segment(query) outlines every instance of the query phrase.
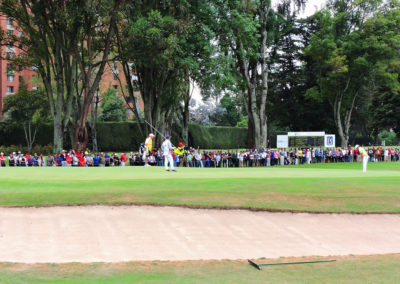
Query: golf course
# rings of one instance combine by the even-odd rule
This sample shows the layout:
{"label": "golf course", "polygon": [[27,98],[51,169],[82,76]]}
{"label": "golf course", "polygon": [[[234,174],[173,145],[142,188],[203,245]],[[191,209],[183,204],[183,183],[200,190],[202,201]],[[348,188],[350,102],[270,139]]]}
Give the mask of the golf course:
{"label": "golf course", "polygon": [[161,167],[69,168],[1,168],[0,206],[37,206],[105,204],[110,205],[165,205],[198,208],[224,208],[297,212],[400,213],[400,163],[369,163],[369,171],[363,174],[360,163],[339,163],[337,164],[318,164],[288,167],[256,168],[179,168],[177,172],[167,172]]}
{"label": "golf course", "polygon": [[[396,239],[400,208],[400,163],[369,163],[368,173],[362,173],[360,162],[263,168],[177,168],[178,172],[167,172],[161,167],[57,168],[2,168],[0,192],[0,240],[3,244],[0,266],[0,283],[278,283],[395,283],[400,281],[400,256]],[[257,263],[333,259],[337,262],[265,267],[260,271],[249,265],[246,258],[253,258]],[[201,242],[190,248],[197,241]]]}

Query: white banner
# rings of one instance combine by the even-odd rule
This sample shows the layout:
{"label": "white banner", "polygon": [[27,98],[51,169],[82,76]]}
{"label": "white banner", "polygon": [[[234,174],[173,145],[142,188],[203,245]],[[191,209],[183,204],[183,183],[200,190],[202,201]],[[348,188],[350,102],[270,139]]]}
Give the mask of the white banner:
{"label": "white banner", "polygon": [[325,136],[325,132],[288,132],[288,136],[297,136],[301,137],[308,136],[314,137],[312,136]]}
{"label": "white banner", "polygon": [[288,135],[277,135],[277,148],[288,148]]}
{"label": "white banner", "polygon": [[336,147],[335,140],[335,135],[325,135],[325,147],[328,148],[334,148]]}

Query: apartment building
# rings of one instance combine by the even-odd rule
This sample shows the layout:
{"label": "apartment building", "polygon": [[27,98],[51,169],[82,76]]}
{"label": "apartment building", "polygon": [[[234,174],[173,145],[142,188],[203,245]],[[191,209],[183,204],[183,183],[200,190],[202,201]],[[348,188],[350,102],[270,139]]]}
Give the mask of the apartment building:
{"label": "apartment building", "polygon": [[[2,113],[3,101],[6,96],[11,95],[17,92],[21,81],[23,80],[28,86],[28,90],[33,90],[37,88],[37,85],[33,82],[37,81],[37,74],[33,68],[26,68],[21,65],[13,66],[8,59],[18,56],[21,52],[20,48],[17,46],[9,45],[0,47],[0,117]],[[9,35],[22,36],[21,31],[19,31],[14,22],[11,18],[0,14],[0,25],[1,29]]]}

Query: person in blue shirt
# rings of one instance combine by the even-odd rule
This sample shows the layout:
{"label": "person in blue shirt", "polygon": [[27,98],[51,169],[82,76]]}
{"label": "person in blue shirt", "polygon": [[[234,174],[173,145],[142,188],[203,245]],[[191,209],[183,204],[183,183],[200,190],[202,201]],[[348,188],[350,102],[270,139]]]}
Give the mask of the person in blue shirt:
{"label": "person in blue shirt", "polygon": [[38,167],[39,166],[38,163],[38,157],[36,153],[35,152],[33,159],[33,165],[34,167]]}
{"label": "person in blue shirt", "polygon": [[100,161],[100,156],[99,158],[98,154],[94,154],[96,155],[93,157],[93,164],[95,167],[99,167]]}
{"label": "person in blue shirt", "polygon": [[105,166],[108,167],[110,166],[110,157],[108,153],[107,152],[104,156],[105,160]]}
{"label": "person in blue shirt", "polygon": [[271,151],[270,156],[271,162],[271,166],[274,166],[275,164],[275,155],[274,151]]}

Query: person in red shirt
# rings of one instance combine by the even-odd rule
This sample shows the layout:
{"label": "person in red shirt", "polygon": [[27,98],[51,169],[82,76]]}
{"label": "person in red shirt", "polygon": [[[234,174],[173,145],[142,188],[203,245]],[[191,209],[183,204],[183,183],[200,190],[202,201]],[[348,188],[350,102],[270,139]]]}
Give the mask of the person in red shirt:
{"label": "person in red shirt", "polygon": [[0,167],[5,167],[6,166],[5,163],[5,159],[6,159],[4,155],[4,153],[0,153]]}
{"label": "person in red shirt", "polygon": [[127,157],[126,153],[122,153],[120,160],[121,162],[121,166],[125,166],[128,159],[128,155]]}
{"label": "person in red shirt", "polygon": [[69,167],[71,167],[72,163],[72,159],[71,155],[67,155],[66,160],[68,168]]}
{"label": "person in red shirt", "polygon": [[84,167],[85,165],[85,159],[81,154],[79,158],[78,157],[79,163],[79,167]]}

